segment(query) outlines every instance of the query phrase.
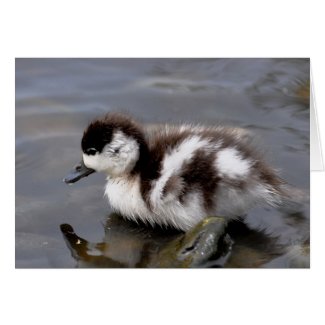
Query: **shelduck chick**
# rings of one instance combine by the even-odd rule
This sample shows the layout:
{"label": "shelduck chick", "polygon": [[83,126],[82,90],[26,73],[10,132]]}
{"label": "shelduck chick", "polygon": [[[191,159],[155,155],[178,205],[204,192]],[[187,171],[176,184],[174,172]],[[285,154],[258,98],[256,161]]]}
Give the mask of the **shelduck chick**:
{"label": "shelduck chick", "polygon": [[191,228],[207,216],[216,215],[231,219],[245,214],[249,209],[258,204],[268,204],[274,206],[280,204],[283,196],[283,181],[276,175],[275,171],[264,162],[261,156],[250,143],[244,130],[224,127],[208,127],[187,125],[158,127],[150,131],[127,116],[115,113],[108,113],[107,115],[90,123],[84,132],[81,144],[83,160],[64,181],[68,183],[73,183],[94,172],[103,172],[108,176],[105,192],[112,208],[126,218],[136,221],[140,220],[151,225],[170,226],[185,231]]}

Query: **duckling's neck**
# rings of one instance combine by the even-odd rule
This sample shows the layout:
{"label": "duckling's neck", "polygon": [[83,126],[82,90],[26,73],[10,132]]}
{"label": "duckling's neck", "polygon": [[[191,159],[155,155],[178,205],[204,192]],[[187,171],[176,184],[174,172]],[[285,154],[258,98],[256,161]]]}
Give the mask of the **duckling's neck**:
{"label": "duckling's neck", "polygon": [[149,147],[147,142],[144,138],[143,140],[139,145],[139,157],[131,171],[130,174],[133,175],[139,174],[143,174],[144,170],[145,170],[149,167],[151,158]]}

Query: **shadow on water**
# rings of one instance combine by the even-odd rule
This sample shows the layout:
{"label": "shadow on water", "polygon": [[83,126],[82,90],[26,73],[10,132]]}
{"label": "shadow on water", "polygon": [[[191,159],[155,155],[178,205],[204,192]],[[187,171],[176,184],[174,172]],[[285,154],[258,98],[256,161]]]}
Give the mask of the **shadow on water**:
{"label": "shadow on water", "polygon": [[[303,202],[301,213],[295,214],[275,209],[258,208],[249,212],[244,223],[229,224],[226,231],[232,243],[226,242],[226,254],[219,256],[220,242],[213,252],[202,244],[209,231],[202,237],[198,228],[193,236],[198,239],[188,257],[192,258],[192,262],[180,261],[178,255],[182,247],[191,247],[191,236],[133,225],[118,218],[106,217],[110,209],[102,194],[105,181],[103,175],[93,175],[71,187],[65,185],[61,180],[80,157],[80,141],[84,127],[94,118],[112,109],[127,111],[144,123],[169,123],[186,122],[213,125],[220,123],[247,129],[255,134],[256,139],[264,150],[267,159],[290,185],[309,193],[309,60],[303,59],[16,59],[16,267],[21,268],[73,267],[77,266],[96,267],[102,266],[145,267],[265,267],[309,267],[309,201]],[[59,224],[70,224],[74,226],[62,226],[66,242],[62,238]],[[218,239],[218,233],[211,232],[212,243]],[[199,260],[197,253],[203,248],[203,259]],[[85,237],[87,241],[75,234],[74,229]],[[80,245],[73,244],[73,240],[80,241]],[[104,236],[102,223],[106,224]]]}

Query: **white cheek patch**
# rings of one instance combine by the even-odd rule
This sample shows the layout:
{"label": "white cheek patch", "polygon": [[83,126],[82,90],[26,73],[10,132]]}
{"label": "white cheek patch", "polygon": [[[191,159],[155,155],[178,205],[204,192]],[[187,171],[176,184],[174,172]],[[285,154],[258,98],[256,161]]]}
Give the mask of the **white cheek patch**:
{"label": "white cheek patch", "polygon": [[[120,131],[115,131],[117,132],[114,132],[111,143],[109,144],[108,148],[114,149],[118,149],[123,148],[124,150],[128,150],[127,145],[130,145],[134,140],[129,137],[127,137],[124,133]],[[105,148],[104,149],[105,151]]]}
{"label": "white cheek patch", "polygon": [[97,153],[95,154],[97,155],[91,155],[83,154],[83,160],[86,167],[93,169],[97,171],[101,171],[103,167],[103,160],[101,156]]}
{"label": "white cheek patch", "polygon": [[226,148],[221,150],[217,153],[216,166],[218,171],[221,176],[226,176],[230,178],[241,178],[246,176],[249,174],[252,164],[252,160],[244,159],[239,152],[239,151],[233,148]]}
{"label": "white cheek patch", "polygon": [[83,154],[84,163],[86,167],[91,168],[99,172],[105,172],[111,176],[120,176],[121,174],[130,172],[134,166],[139,157],[139,146],[136,140],[132,138],[127,136],[121,131],[116,131],[113,135],[111,142],[104,147],[101,153],[96,153],[96,155],[91,155]]}
{"label": "white cheek patch", "polygon": [[120,175],[124,173],[130,172],[139,158],[139,147],[138,142],[134,139],[125,135],[122,131],[116,131],[113,136],[111,143],[108,145],[108,151],[113,151],[117,149],[119,152],[109,156],[112,156],[111,162],[112,164],[110,169],[110,173],[114,176],[116,175]]}

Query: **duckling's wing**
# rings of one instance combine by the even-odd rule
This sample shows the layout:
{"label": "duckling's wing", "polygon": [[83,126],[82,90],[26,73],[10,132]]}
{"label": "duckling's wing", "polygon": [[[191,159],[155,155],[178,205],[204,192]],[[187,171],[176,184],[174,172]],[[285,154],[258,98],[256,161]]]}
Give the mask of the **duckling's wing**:
{"label": "duckling's wing", "polygon": [[164,187],[161,193],[161,199],[162,203],[167,203],[173,201],[178,200],[181,195],[184,191],[184,185],[183,178],[178,175],[172,175],[166,182]]}

